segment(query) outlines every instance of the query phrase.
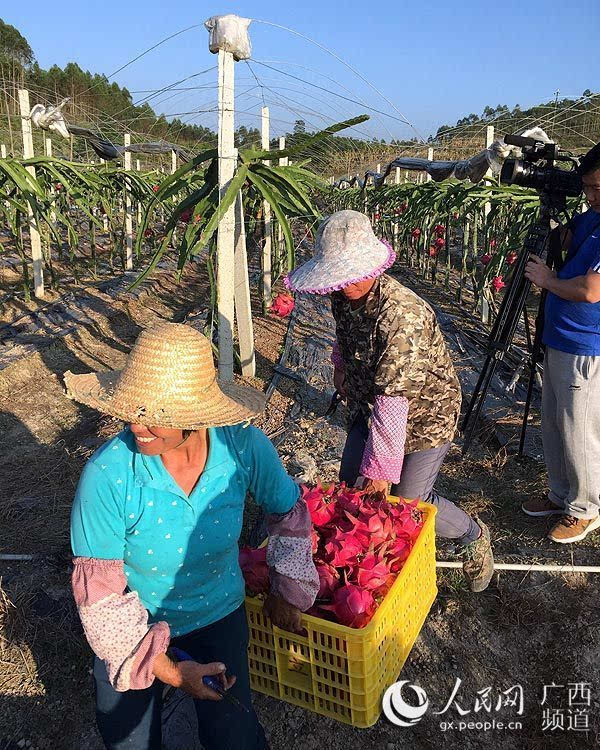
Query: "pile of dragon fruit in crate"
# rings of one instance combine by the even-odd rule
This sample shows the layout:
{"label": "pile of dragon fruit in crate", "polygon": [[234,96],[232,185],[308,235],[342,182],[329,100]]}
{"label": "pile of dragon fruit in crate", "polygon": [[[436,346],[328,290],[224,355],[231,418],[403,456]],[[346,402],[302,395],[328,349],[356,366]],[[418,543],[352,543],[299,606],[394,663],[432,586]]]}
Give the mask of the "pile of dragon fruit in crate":
{"label": "pile of dragon fruit in crate", "polygon": [[[395,580],[416,541],[424,522],[423,515],[415,502],[401,501],[391,504],[382,493],[370,494],[343,484],[328,486],[302,487],[302,494],[310,513],[313,525],[312,538],[312,551],[320,582],[320,588],[315,605],[306,613],[354,628],[362,628],[368,623]],[[267,594],[269,579],[265,547],[258,549],[244,547],[240,552],[240,563],[249,595]]]}

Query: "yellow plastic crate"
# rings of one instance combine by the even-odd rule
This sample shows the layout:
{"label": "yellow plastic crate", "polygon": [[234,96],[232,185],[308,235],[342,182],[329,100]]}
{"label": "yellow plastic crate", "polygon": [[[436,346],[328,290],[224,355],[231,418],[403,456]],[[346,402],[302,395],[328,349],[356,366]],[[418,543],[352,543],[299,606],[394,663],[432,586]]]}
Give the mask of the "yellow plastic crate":
{"label": "yellow plastic crate", "polygon": [[422,627],[437,593],[434,526],[436,507],[420,502],[419,507],[425,514],[424,525],[410,554],[390,590],[367,626],[361,629],[354,629],[304,614],[302,621],[308,636],[298,636],[274,626],[262,613],[262,600],[246,596],[246,608],[250,634],[249,645],[249,664],[252,689],[360,728],[372,726],[380,718],[382,694],[397,678]]}

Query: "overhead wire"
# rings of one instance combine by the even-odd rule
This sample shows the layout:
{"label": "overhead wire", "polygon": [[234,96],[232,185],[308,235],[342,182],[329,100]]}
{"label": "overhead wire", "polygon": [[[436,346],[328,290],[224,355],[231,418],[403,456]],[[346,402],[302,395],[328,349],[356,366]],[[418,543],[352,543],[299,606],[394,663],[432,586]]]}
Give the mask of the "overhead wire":
{"label": "overhead wire", "polygon": [[[320,72],[291,61],[262,61],[253,59],[252,63],[268,68],[279,76],[293,79],[304,86],[322,91],[336,98],[366,109],[378,116],[393,119],[410,128],[417,136],[415,147],[426,142],[407,117],[370,81],[349,63],[327,47],[295,29],[260,19],[252,19],[257,23],[281,29],[305,40],[314,45],[346,67],[369,87],[397,113],[399,117],[370,105],[356,96],[338,81]],[[598,94],[579,97],[567,106],[556,110],[556,104],[540,105],[536,109],[548,109],[548,114],[522,118],[515,112],[500,112],[495,117],[475,123],[466,123],[446,129],[441,136],[445,148],[448,138],[458,138],[466,133],[470,139],[490,123],[500,128],[515,123],[538,122],[546,127],[562,128],[590,142],[595,141],[568,123],[581,116],[594,115],[600,107],[581,107],[582,103],[593,101]],[[92,107],[88,107],[89,117],[94,118],[101,136],[104,128],[114,132],[131,132],[133,137],[146,138],[148,133],[137,133],[134,129],[136,123],[149,117],[148,113],[140,113],[124,122],[117,119],[118,115],[126,113],[128,109],[152,102],[154,107],[188,96],[187,92],[214,88],[215,83],[204,86],[179,88],[181,83],[214,70],[217,66],[213,66],[157,89],[140,90],[132,93],[146,94],[142,98],[111,115],[97,111],[94,117]],[[288,91],[309,97],[311,92],[282,87],[276,78],[274,86],[266,84],[265,79],[260,79],[250,62],[246,60],[248,68],[257,85],[241,92],[236,97],[256,97],[266,106],[268,101],[274,101],[273,107],[292,113],[308,122],[311,127],[320,127],[309,119],[314,117],[326,120],[326,115],[311,108],[305,103],[281,92]],[[163,118],[196,118],[217,113],[218,108],[209,102],[194,108],[158,115],[150,127],[151,132]],[[272,62],[282,65],[293,65],[326,78],[351,96],[346,96],[336,91],[273,66]],[[125,69],[165,43],[191,30],[198,28],[203,24],[194,24],[165,37],[116,69],[102,80],[109,80]],[[187,125],[184,121],[170,122],[167,131],[181,133]],[[332,139],[330,149],[342,153],[345,149]],[[79,99],[103,81],[99,81],[78,94]],[[46,89],[49,102],[56,97],[56,92]],[[365,138],[369,137],[367,132],[356,128],[356,132]],[[373,144],[379,150],[390,148],[385,144]],[[280,118],[272,118],[273,122],[292,124]],[[239,109],[239,112],[257,116],[254,112]],[[329,99],[325,104],[331,109],[336,109]],[[392,138],[392,134],[383,121],[380,122]],[[253,93],[257,87],[260,93],[258,98]]]}
{"label": "overhead wire", "polygon": [[424,141],[424,139],[415,127],[397,107],[394,103],[390,100],[354,67],[330,49],[311,38],[294,29],[276,23],[258,19],[253,19],[254,22],[272,26],[281,29],[306,40],[313,44],[345,66],[349,69],[371,88],[399,114],[403,122],[411,128],[419,140]]}
{"label": "overhead wire", "polygon": [[[203,24],[195,24],[180,30],[166,37],[142,52],[132,59],[108,75],[105,79],[109,80],[126,68],[136,62],[150,52],[174,38],[193,29],[203,26]],[[94,88],[101,82],[98,82],[81,93],[86,93]]]}
{"label": "overhead wire", "polygon": [[254,62],[277,72],[285,76],[289,77],[332,95],[350,102],[358,106],[363,107],[372,111],[403,123],[408,124],[406,120],[402,119],[383,111],[373,107],[364,102],[354,99],[352,99],[336,92],[293,75],[284,71],[281,71],[274,67],[264,63],[261,63],[256,60]]}

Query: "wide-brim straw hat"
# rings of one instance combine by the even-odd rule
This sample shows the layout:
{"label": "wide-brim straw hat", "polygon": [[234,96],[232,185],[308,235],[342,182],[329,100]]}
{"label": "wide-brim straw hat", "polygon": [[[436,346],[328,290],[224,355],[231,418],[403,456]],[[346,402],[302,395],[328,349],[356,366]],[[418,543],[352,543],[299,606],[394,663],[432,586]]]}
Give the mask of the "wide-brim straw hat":
{"label": "wide-brim straw hat", "polygon": [[325,294],[342,289],[352,284],[379,276],[395,262],[395,253],[389,244],[378,239],[367,216],[357,211],[343,210],[332,214],[322,222],[318,230],[313,258],[288,274],[285,279],[286,286],[292,291],[319,294]]}
{"label": "wide-brim straw hat", "polygon": [[264,409],[265,399],[262,393],[253,388],[217,380],[211,344],[206,337],[192,327],[182,324],[162,323],[141,333],[132,349],[122,370],[76,375],[69,371],[64,376],[67,397],[130,423],[190,430],[238,424],[253,419]]}

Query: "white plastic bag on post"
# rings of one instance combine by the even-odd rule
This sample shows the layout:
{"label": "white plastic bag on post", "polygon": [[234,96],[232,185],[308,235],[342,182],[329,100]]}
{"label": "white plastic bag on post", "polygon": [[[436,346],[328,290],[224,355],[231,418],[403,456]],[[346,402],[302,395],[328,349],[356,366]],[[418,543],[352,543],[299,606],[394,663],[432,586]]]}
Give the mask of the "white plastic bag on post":
{"label": "white plastic bag on post", "polygon": [[56,132],[68,140],[70,135],[62,110],[63,106],[69,101],[69,98],[64,98],[58,106],[45,106],[41,104],[37,104],[30,110],[30,118],[34,125],[43,129]]}
{"label": "white plastic bag on post", "polygon": [[217,53],[222,50],[232,53],[236,61],[247,59],[251,58],[251,45],[248,32],[248,28],[252,19],[243,18],[233,14],[212,16],[205,22],[205,26],[210,33],[209,48],[212,53]]}

